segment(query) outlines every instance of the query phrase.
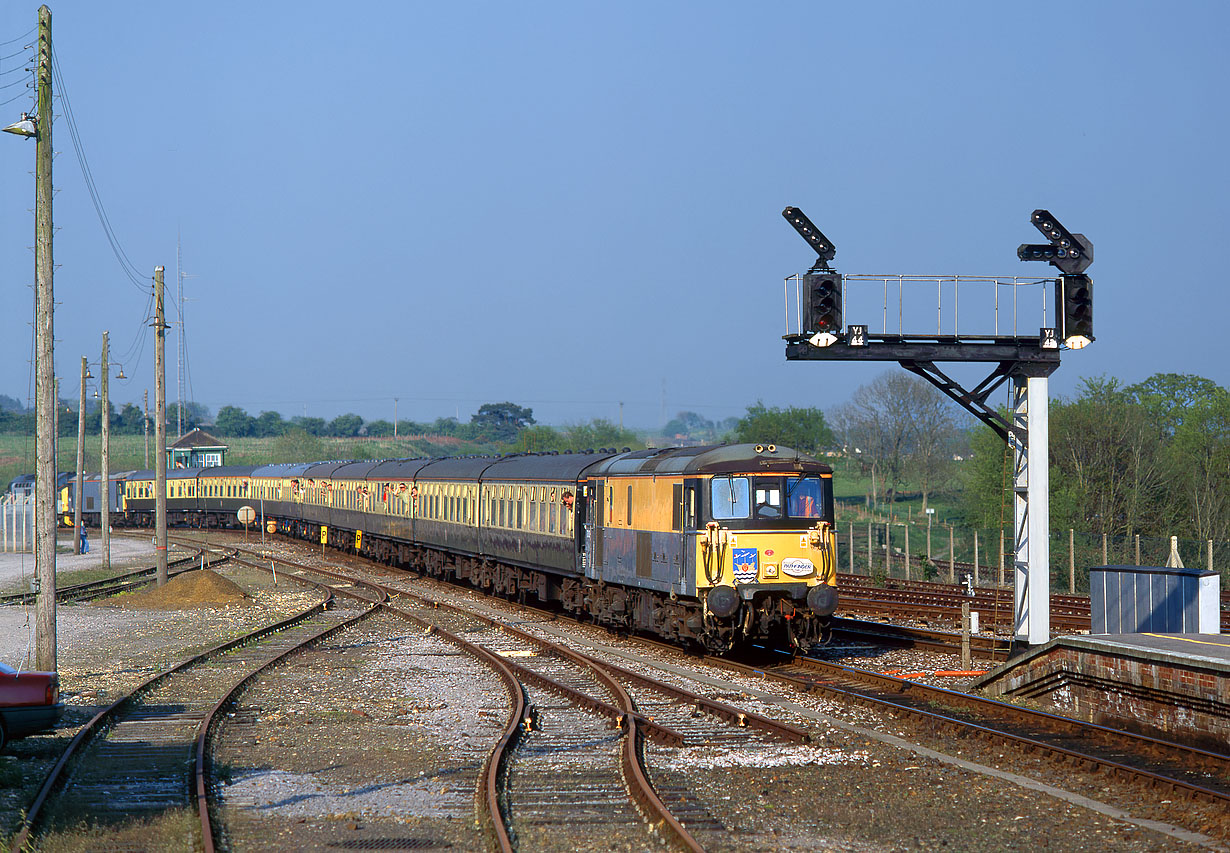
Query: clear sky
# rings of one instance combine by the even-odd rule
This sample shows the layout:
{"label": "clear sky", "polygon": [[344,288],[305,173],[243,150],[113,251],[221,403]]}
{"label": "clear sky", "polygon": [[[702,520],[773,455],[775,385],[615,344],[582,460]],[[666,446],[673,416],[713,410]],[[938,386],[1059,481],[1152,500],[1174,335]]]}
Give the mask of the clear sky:
{"label": "clear sky", "polygon": [[[175,294],[177,232],[182,235],[191,400],[327,418],[350,410],[368,418],[407,418],[468,417],[481,402],[508,400],[532,407],[539,421],[563,425],[601,416],[650,427],[686,408],[714,419],[742,413],[750,402],[830,408],[889,366],[784,361],[782,278],[808,267],[814,256],[779,214],[798,204],[838,246],[834,267],[846,273],[1046,275],[1050,268],[1016,260],[1016,245],[1039,240],[1027,217],[1040,206],[1095,241],[1095,345],[1065,355],[1051,392],[1071,395],[1082,377],[1107,374],[1133,382],[1160,371],[1198,373],[1230,386],[1222,248],[1230,215],[1227,153],[1230,5],[1222,2],[943,3],[523,2],[318,2],[52,2],[55,51],[82,144],[109,220],[130,262],[147,278],[160,263]],[[116,404],[154,394],[147,297],[115,261],[86,189],[59,101],[55,129],[56,362],[73,398],[81,354],[97,360],[104,328],[132,380],[111,385]],[[34,142],[0,137],[1,393],[26,399],[30,382]],[[0,57],[19,51],[37,20],[37,5],[8,2],[0,10]],[[21,84],[0,90],[0,118],[13,122],[30,103]],[[0,86],[21,78],[21,56],[0,59]],[[168,400],[175,399],[175,335],[168,336]]]}

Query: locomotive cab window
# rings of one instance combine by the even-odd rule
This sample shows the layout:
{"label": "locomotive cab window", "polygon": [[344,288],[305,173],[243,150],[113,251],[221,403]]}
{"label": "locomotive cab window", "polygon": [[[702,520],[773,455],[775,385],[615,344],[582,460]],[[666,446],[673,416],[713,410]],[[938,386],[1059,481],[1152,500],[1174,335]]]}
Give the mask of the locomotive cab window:
{"label": "locomotive cab window", "polygon": [[781,480],[776,478],[772,479],[757,478],[755,482],[754,497],[755,517],[776,519],[782,517],[782,503]]}
{"label": "locomotive cab window", "polygon": [[786,487],[787,491],[787,511],[790,516],[796,518],[822,518],[823,496],[821,479],[814,477],[807,477],[799,478],[793,477],[787,479]]}
{"label": "locomotive cab window", "polygon": [[714,519],[748,518],[750,514],[750,486],[747,477],[714,477],[710,484],[711,514]]}

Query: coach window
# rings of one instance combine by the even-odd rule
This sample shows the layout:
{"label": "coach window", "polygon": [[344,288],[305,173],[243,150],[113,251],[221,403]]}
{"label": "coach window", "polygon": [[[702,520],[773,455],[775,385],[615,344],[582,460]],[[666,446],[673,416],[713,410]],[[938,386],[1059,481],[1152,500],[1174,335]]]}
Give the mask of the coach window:
{"label": "coach window", "polygon": [[713,519],[747,518],[750,513],[750,489],[747,477],[714,477],[711,482],[711,510]]}

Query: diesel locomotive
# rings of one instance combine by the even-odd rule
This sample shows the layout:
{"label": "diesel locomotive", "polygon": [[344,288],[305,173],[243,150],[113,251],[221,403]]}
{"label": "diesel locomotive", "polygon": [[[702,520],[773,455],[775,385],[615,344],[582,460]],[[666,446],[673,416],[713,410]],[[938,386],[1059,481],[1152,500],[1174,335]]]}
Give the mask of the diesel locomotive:
{"label": "diesel locomotive", "polygon": [[[437,577],[468,583],[491,594],[546,603],[601,624],[724,652],[746,643],[771,642],[806,647],[826,640],[837,603],[832,468],[785,446],[740,444],[617,452],[552,453],[178,469],[166,473],[168,524],[202,528],[235,526],[238,508],[251,505],[269,529]],[[126,473],[119,523],[152,527],[155,509],[154,471]]]}

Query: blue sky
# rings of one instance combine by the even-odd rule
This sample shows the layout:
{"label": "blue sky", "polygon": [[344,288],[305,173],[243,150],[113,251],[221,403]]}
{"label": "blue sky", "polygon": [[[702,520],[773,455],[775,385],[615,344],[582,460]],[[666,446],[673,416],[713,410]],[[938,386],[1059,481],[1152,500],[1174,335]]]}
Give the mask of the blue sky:
{"label": "blue sky", "polygon": [[[1228,301],[1218,270],[1228,213],[1226,3],[940,3],[322,3],[98,3],[53,2],[55,49],[82,143],[110,221],[130,261],[146,277],[161,263],[174,294],[177,232],[182,233],[191,398],[208,405],[328,417],[349,411],[376,418],[426,419],[473,412],[481,402],[513,400],[555,425],[605,417],[650,427],[686,408],[714,419],[742,413],[750,402],[832,408],[891,365],[785,362],[781,279],[810,265],[812,254],[779,214],[798,204],[838,245],[834,267],[846,273],[1046,275],[1049,268],[1016,260],[1017,244],[1038,241],[1028,213],[1042,206],[1095,242],[1095,345],[1065,355],[1051,393],[1073,394],[1082,377],[1107,374],[1134,382],[1157,372],[1198,373],[1230,386],[1230,362],[1221,356]],[[116,263],[90,201],[63,117],[55,124],[57,364],[72,397],[81,354],[97,360],[103,328],[132,380],[111,385],[117,403],[152,394],[152,336],[142,339],[147,299]],[[33,255],[33,143],[6,135],[0,142],[0,272],[1,393],[27,397]],[[0,11],[0,42],[33,28],[38,6],[7,3]],[[168,337],[169,399],[175,399],[175,336]],[[0,61],[0,84],[14,80],[19,57]],[[0,108],[15,121],[27,99]]]}

